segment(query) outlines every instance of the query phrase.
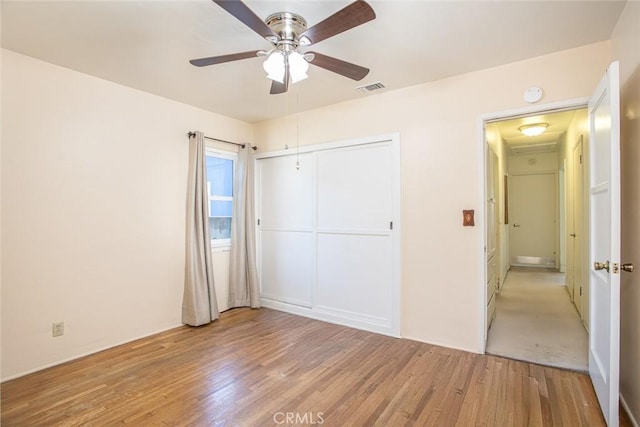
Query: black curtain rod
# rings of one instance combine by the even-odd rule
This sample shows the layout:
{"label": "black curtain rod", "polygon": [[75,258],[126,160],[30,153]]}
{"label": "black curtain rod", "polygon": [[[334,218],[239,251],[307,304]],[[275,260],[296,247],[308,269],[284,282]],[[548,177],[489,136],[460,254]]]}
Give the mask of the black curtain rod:
{"label": "black curtain rod", "polygon": [[[231,144],[245,148],[246,144],[242,143],[238,143],[220,139],[206,136],[203,138],[219,142]],[[189,132],[188,135],[190,137],[195,136],[195,132]],[[256,146],[252,146],[253,151],[254,150],[258,150]]]}

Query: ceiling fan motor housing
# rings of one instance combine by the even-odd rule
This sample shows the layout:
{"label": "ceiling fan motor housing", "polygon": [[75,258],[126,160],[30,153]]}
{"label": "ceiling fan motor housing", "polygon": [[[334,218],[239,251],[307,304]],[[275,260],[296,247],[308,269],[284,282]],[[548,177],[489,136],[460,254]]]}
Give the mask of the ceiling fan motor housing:
{"label": "ceiling fan motor housing", "polygon": [[265,23],[273,32],[277,34],[278,38],[276,39],[270,36],[266,37],[268,41],[272,42],[278,46],[282,46],[286,50],[297,48],[299,44],[305,44],[299,40],[299,36],[307,29],[307,24],[305,19],[299,15],[289,12],[279,12],[271,15],[266,18]]}

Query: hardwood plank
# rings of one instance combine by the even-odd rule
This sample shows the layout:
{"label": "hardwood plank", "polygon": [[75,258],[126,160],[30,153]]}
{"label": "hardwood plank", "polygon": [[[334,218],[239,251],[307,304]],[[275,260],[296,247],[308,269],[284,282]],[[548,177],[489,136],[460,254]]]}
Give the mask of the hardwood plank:
{"label": "hardwood plank", "polygon": [[587,375],[491,356],[474,354],[407,340],[388,337],[304,318],[267,309],[236,309],[225,313],[213,324],[197,328],[181,327],[3,383],[1,387],[1,422],[3,426],[59,425],[131,425],[254,426],[285,425],[286,417],[302,426],[321,421],[326,425],[374,426],[421,425],[496,426],[605,425],[591,384]]}

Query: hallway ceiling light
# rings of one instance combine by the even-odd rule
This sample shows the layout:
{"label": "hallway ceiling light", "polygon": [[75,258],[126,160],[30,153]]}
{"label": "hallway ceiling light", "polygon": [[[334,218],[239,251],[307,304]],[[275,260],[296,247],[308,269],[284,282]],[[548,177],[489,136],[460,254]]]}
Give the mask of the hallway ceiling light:
{"label": "hallway ceiling light", "polygon": [[527,136],[536,136],[541,135],[545,131],[549,124],[545,123],[536,123],[538,124],[534,124],[524,125],[518,128],[520,132]]}

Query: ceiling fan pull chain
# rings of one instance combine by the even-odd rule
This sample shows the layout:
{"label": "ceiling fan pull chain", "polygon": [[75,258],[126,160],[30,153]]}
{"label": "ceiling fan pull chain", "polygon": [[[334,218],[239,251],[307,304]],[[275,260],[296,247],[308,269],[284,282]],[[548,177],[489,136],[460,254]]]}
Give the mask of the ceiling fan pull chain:
{"label": "ceiling fan pull chain", "polygon": [[296,105],[297,109],[296,120],[296,169],[298,170],[300,169],[299,156],[299,116],[300,112],[299,101],[299,89],[297,85],[296,88]]}

